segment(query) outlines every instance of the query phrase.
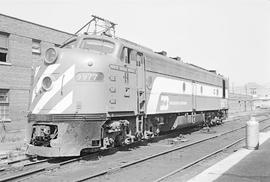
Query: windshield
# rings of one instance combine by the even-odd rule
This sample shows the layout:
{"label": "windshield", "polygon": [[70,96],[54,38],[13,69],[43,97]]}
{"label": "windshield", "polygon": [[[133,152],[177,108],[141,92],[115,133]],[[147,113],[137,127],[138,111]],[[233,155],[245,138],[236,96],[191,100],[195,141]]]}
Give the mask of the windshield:
{"label": "windshield", "polygon": [[107,54],[108,53],[112,53],[114,49],[115,46],[114,43],[103,39],[98,39],[88,38],[84,38],[82,42],[80,48],[92,51],[99,52]]}
{"label": "windshield", "polygon": [[74,39],[70,41],[61,46],[61,48],[74,48],[77,44],[78,40],[77,42],[77,39]]}

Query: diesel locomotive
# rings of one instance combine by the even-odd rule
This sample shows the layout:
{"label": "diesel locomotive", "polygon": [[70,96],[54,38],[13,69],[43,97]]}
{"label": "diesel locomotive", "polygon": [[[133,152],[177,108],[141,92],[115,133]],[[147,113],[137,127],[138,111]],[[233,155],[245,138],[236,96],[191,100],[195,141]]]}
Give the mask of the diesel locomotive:
{"label": "diesel locomotive", "polygon": [[186,63],[176,58],[167,57],[165,51],[157,53],[148,48],[124,39],[116,37],[109,32],[116,25],[107,20],[93,16],[94,21],[90,21],[88,25],[93,22],[102,21],[109,26],[101,33],[95,32],[91,34],[87,33],[76,36],[65,43],[60,47],[47,49],[40,65],[36,67],[33,76],[34,80],[31,92],[26,139],[27,145],[26,154],[49,157],[72,156],[79,156],[83,150],[95,151],[126,144],[156,136],[161,133],[176,129],[201,123],[207,124],[225,118],[228,110],[228,79],[216,73],[191,64]]}

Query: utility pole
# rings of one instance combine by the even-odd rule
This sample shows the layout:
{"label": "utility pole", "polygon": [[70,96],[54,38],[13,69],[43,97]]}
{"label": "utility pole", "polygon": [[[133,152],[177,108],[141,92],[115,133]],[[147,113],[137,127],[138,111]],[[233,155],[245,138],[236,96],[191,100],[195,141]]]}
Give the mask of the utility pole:
{"label": "utility pole", "polygon": [[248,97],[247,94],[248,96],[247,91],[247,84],[245,84],[245,90],[246,94],[245,105],[245,113],[247,110],[246,111],[247,106]]}

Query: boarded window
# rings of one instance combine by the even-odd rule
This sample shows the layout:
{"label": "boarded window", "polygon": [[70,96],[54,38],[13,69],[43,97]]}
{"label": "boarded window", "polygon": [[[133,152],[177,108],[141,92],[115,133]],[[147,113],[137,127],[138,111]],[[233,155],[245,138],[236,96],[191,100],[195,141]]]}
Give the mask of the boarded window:
{"label": "boarded window", "polygon": [[37,40],[34,40],[33,38],[32,43],[32,53],[37,54],[41,54],[41,41]]}
{"label": "boarded window", "polygon": [[8,46],[8,40],[9,34],[1,32],[0,33],[0,62],[7,62]]}
{"label": "boarded window", "polygon": [[0,120],[8,120],[9,118],[9,106],[8,91],[10,90],[6,89],[0,89]]}

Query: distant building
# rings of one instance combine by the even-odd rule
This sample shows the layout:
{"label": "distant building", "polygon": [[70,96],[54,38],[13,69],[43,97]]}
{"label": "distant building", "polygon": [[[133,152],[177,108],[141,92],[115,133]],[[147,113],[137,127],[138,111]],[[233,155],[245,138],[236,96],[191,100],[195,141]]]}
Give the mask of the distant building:
{"label": "distant building", "polygon": [[253,97],[251,95],[239,94],[233,93],[229,93],[228,103],[229,105],[229,113],[233,113],[242,112],[250,111],[254,109]]}
{"label": "distant building", "polygon": [[242,94],[251,95],[256,98],[259,97],[265,97],[270,96],[270,84],[260,85],[256,83],[247,83],[246,85],[242,86],[231,87],[231,91],[230,92],[238,94]]}
{"label": "distant building", "polygon": [[260,97],[254,98],[254,108],[257,109],[265,109],[270,108],[270,96],[265,96],[267,97]]}
{"label": "distant building", "polygon": [[47,48],[52,46],[59,45],[71,36],[71,34],[51,28],[16,18],[1,14],[0,15],[0,90],[0,120],[6,121],[17,122],[26,121],[27,110],[29,105],[29,98],[31,79],[32,66],[41,61],[41,57]]}

